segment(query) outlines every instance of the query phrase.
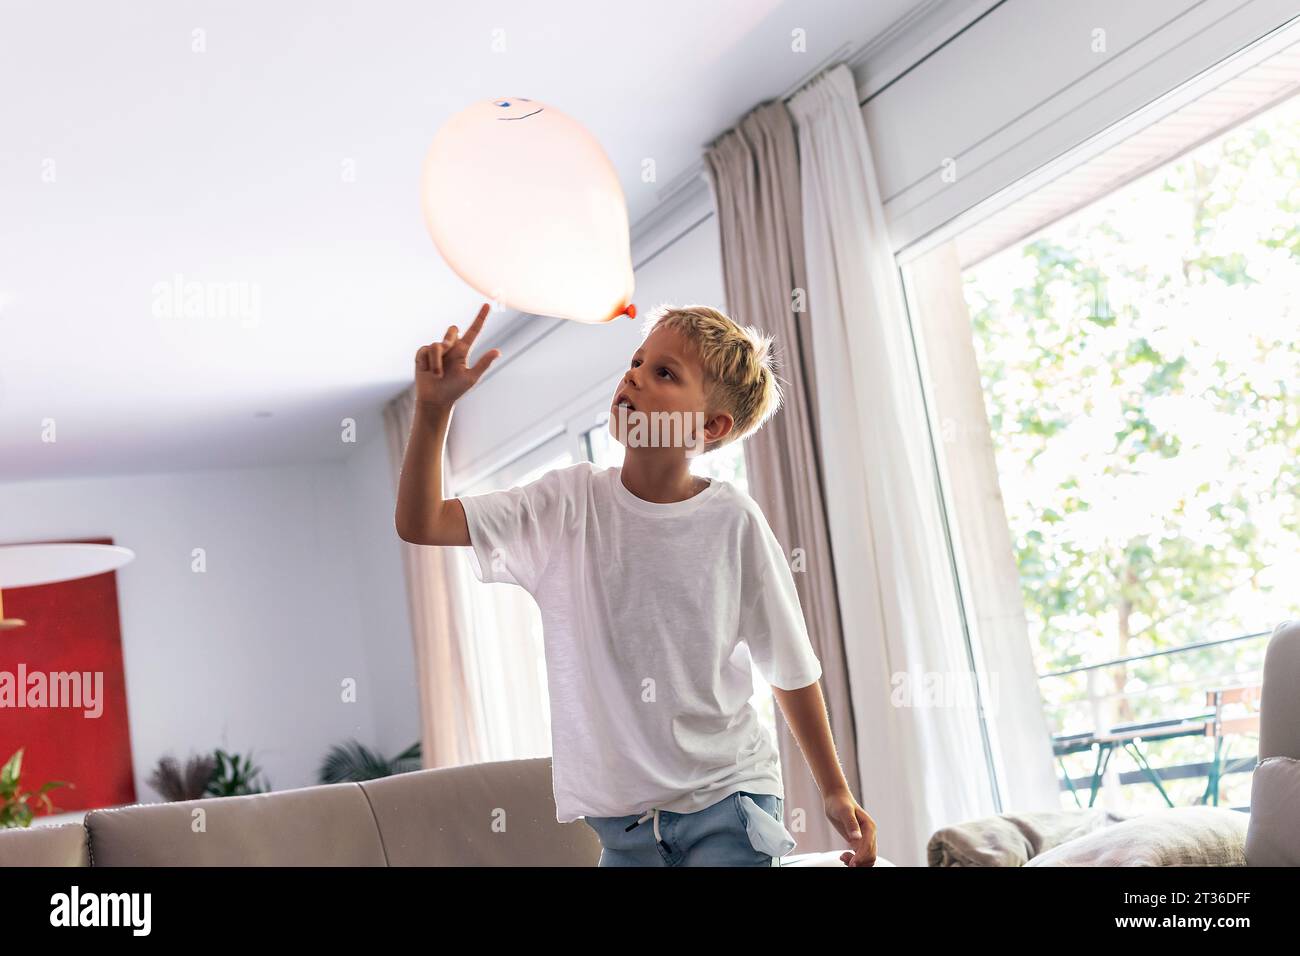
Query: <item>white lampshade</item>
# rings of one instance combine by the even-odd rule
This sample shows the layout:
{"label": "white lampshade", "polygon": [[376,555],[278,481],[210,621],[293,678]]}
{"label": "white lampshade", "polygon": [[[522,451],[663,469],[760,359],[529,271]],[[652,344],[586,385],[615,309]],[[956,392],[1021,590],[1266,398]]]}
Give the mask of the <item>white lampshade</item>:
{"label": "white lampshade", "polygon": [[421,191],[423,212],[432,240],[452,270],[483,296],[528,313],[602,324],[636,312],[631,300],[634,288],[627,207],[619,179],[598,141],[581,124],[548,104],[521,98],[479,101],[449,119],[437,132],[423,165]]}
{"label": "white lampshade", "polygon": [[0,545],[0,631],[10,631],[22,627],[25,622],[20,619],[4,617],[2,589],[49,584],[96,575],[117,569],[134,558],[134,552],[127,548],[113,545],[70,542],[11,545]]}
{"label": "white lampshade", "polygon": [[40,543],[0,546],[0,588],[14,588],[48,584],[96,575],[117,569],[132,560],[136,554],[130,549],[114,545],[79,543]]}

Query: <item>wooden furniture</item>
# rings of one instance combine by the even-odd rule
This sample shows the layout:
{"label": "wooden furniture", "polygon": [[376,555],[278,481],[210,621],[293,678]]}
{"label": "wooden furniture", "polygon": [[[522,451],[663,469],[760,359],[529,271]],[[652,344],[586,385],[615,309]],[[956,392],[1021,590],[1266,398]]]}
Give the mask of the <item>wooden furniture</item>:
{"label": "wooden furniture", "polygon": [[[1213,708],[1213,719],[1205,730],[1206,735],[1214,738],[1214,756],[1205,792],[1200,800],[1202,804],[1210,802],[1217,807],[1219,803],[1219,791],[1222,769],[1227,757],[1225,738],[1231,735],[1250,734],[1258,735],[1260,727],[1260,717],[1259,710],[1262,687],[1261,683],[1234,687],[1211,689],[1206,692],[1206,704]],[[1224,708],[1233,705],[1244,707],[1249,711],[1243,716],[1224,718]]]}

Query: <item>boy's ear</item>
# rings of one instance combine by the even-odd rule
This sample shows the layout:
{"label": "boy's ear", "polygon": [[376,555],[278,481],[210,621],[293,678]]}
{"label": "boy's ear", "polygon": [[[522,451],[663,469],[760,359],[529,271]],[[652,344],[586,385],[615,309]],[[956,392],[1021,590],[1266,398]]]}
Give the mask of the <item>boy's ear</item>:
{"label": "boy's ear", "polygon": [[718,412],[706,424],[705,429],[706,441],[711,442],[716,441],[728,435],[734,426],[734,419],[727,412]]}

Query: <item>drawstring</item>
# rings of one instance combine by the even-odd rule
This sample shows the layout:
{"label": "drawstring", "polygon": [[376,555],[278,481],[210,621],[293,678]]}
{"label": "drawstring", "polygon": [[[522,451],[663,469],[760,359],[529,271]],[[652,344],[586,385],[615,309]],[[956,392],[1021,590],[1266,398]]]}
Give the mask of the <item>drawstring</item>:
{"label": "drawstring", "polygon": [[661,838],[659,823],[659,808],[654,808],[648,811],[636,821],[625,828],[625,832],[630,831],[640,824],[653,817],[653,823],[654,837],[657,844],[661,845],[666,853],[672,853],[670,846]]}

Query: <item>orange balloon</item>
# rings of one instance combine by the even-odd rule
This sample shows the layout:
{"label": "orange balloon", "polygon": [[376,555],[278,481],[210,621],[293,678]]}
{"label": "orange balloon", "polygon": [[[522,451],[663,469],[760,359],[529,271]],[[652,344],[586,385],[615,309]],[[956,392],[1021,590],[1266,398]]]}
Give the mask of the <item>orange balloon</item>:
{"label": "orange balloon", "polygon": [[630,300],[634,289],[627,206],[616,172],[597,140],[577,121],[549,105],[520,97],[479,101],[449,119],[436,134],[422,167],[421,197],[425,221],[435,245],[452,270],[484,296],[528,313],[558,317],[585,323],[605,323],[636,311]]}

